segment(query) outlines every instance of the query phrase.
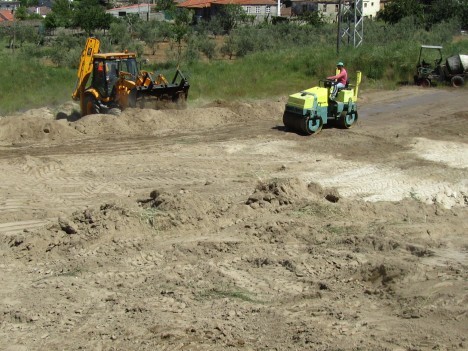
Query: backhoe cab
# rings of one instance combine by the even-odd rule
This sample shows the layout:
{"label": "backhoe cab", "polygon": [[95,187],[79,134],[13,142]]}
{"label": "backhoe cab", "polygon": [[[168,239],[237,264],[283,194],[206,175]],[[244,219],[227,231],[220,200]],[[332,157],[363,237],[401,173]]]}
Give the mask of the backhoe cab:
{"label": "backhoe cab", "polygon": [[[187,100],[189,86],[188,82],[178,68],[171,84],[164,76],[158,75],[154,80],[150,72],[139,70],[136,54],[127,52],[115,53],[99,53],[100,43],[97,38],[88,38],[85,48],[82,53],[77,75],[77,83],[71,98],[80,102],[81,115],[104,113],[118,114],[127,107],[136,107],[138,102],[142,102],[146,99],[168,100],[180,104]],[[89,80],[91,85],[87,86]]]}

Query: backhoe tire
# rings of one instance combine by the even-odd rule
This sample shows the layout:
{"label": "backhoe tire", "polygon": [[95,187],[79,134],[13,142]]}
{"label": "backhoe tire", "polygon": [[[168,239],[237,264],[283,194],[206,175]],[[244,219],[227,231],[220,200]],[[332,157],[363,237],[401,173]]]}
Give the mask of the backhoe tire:
{"label": "backhoe tire", "polygon": [[99,114],[100,112],[100,108],[98,103],[95,97],[91,94],[86,94],[84,98],[84,110],[82,114],[83,116],[93,114]]}
{"label": "backhoe tire", "polygon": [[136,89],[132,89],[129,94],[128,99],[128,107],[133,108],[135,108],[137,105],[137,91]]}
{"label": "backhoe tire", "polygon": [[456,88],[462,87],[464,85],[464,81],[463,77],[459,76],[454,76],[453,78],[452,76],[451,82],[452,86]]}

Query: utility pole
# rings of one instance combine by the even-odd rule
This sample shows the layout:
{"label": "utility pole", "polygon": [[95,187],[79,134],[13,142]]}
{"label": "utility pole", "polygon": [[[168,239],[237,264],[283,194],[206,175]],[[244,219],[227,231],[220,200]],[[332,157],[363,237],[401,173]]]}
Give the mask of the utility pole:
{"label": "utility pole", "polygon": [[337,19],[338,23],[337,42],[337,54],[338,56],[340,51],[341,35],[341,25],[342,17],[341,19],[342,5],[342,0],[339,0],[338,8],[338,12]]}
{"label": "utility pole", "polygon": [[342,42],[347,45],[353,45],[354,47],[358,47],[362,44],[364,37],[364,28],[363,5],[363,0],[351,0],[347,1],[339,0],[338,19],[337,48],[337,54],[339,54],[340,48],[340,43]]}

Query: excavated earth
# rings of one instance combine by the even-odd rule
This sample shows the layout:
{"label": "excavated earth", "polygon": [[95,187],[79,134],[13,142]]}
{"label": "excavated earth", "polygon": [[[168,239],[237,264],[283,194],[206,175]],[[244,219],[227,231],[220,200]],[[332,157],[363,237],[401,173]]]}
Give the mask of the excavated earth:
{"label": "excavated earth", "polygon": [[43,108],[0,118],[0,350],[468,350],[468,127],[467,90],[402,88],[394,91],[363,91],[359,104],[360,122],[348,131],[329,126],[318,135],[307,137],[285,130],[281,121],[286,98],[237,102],[217,101],[184,110],[128,109],[119,116],[95,115],[78,118],[78,106],[70,103],[57,109]]}

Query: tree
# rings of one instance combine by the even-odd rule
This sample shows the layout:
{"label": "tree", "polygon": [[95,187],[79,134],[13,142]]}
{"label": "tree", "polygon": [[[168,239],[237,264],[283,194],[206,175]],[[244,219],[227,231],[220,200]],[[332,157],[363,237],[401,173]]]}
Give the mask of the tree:
{"label": "tree", "polygon": [[165,33],[163,26],[167,22],[152,20],[148,22],[143,22],[139,24],[138,30],[138,34],[140,39],[144,41],[151,50],[153,56],[157,49],[157,44],[164,39]]}
{"label": "tree", "polygon": [[414,16],[418,17],[423,16],[424,12],[423,10],[424,8],[422,4],[417,0],[392,0],[387,4],[383,10],[379,12],[379,17],[386,22],[392,24],[399,22],[402,18],[410,16]]}
{"label": "tree", "polygon": [[468,0],[460,0],[459,9],[457,12],[459,15],[460,20],[461,18],[461,27],[466,30],[468,30]]}
{"label": "tree", "polygon": [[127,27],[127,24],[125,22],[121,20],[117,20],[117,21],[112,22],[110,26],[109,33],[108,33],[111,40],[111,44],[115,44],[113,43],[119,44],[122,50],[126,44],[127,43],[131,41],[131,37]]}
{"label": "tree", "polygon": [[51,61],[57,65],[64,67],[64,66],[76,68],[79,61],[79,59],[84,42],[79,38],[69,35],[65,33],[59,33],[56,38],[53,42],[48,55]]}
{"label": "tree", "polygon": [[379,18],[383,19],[386,23],[394,24],[400,21],[403,17],[415,16],[419,18],[425,25],[428,28],[435,24],[455,18],[457,18],[464,29],[468,27],[468,0],[391,0],[379,14]]}
{"label": "tree", "polygon": [[323,14],[319,11],[308,11],[303,14],[299,16],[299,21],[303,21],[313,26],[317,27],[324,24],[324,18]]}
{"label": "tree", "polygon": [[33,44],[37,45],[40,41],[41,39],[39,34],[36,28],[32,26],[26,24],[22,25],[19,25],[17,29],[16,35],[16,39],[20,44],[21,48],[25,42],[33,43]]}
{"label": "tree", "polygon": [[73,12],[73,22],[74,26],[78,27],[86,31],[87,35],[91,35],[92,31],[99,29],[108,29],[112,21],[112,15],[106,14],[104,8],[100,5],[98,0],[80,0],[76,8]]}
{"label": "tree", "polygon": [[72,22],[72,11],[70,7],[70,4],[68,0],[55,0],[52,6],[51,13],[46,16],[45,23],[46,28],[51,28],[64,27],[66,28],[71,26]]}
{"label": "tree", "polygon": [[466,20],[465,16],[459,14],[463,14],[463,10],[465,7],[465,14],[466,12],[466,8],[468,5],[468,1],[450,0],[438,0],[427,3],[426,7],[426,11],[428,15],[428,24],[430,25],[444,21],[455,17],[459,17],[461,21]]}
{"label": "tree", "polygon": [[238,44],[234,35],[231,33],[232,34],[228,35],[223,45],[220,50],[222,54],[228,56],[230,60],[236,53],[238,49]]}
{"label": "tree", "polygon": [[175,2],[172,0],[156,0],[157,8],[160,11],[167,11],[174,12],[176,8]]}
{"label": "tree", "polygon": [[221,25],[226,32],[229,33],[234,29],[240,24],[248,21],[249,16],[246,14],[241,5],[235,4],[229,4],[223,5],[220,9],[219,14],[216,15],[216,18],[220,21]]}
{"label": "tree", "polygon": [[26,20],[28,18],[28,14],[26,10],[26,7],[21,6],[17,8],[14,14],[14,17],[19,20]]}
{"label": "tree", "polygon": [[127,14],[125,17],[125,21],[126,21],[128,29],[131,35],[134,33],[137,26],[140,21],[141,23],[141,20],[138,14]]}
{"label": "tree", "polygon": [[178,53],[178,58],[180,61],[182,50],[182,41],[186,39],[189,33],[190,28],[190,24],[192,23],[193,12],[184,8],[178,8],[174,14],[174,22],[172,30],[173,38],[177,45]]}

